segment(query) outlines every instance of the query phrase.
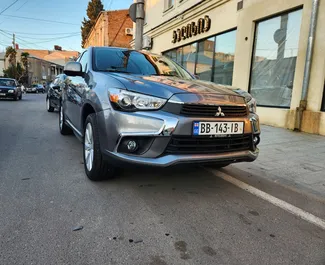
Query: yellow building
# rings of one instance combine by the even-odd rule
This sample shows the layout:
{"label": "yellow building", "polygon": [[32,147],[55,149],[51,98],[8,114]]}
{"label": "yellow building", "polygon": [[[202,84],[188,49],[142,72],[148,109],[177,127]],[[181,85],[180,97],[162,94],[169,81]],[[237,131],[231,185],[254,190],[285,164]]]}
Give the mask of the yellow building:
{"label": "yellow building", "polygon": [[152,38],[152,46],[150,50],[155,53],[163,53],[175,60],[201,79],[223,84],[229,84],[250,92],[257,99],[258,111],[262,123],[275,126],[301,130],[307,132],[325,135],[325,101],[324,97],[325,63],[325,4],[324,0],[319,1],[316,30],[310,75],[310,80],[308,84],[306,109],[301,113],[297,109],[301,104],[302,94],[305,66],[313,5],[316,0],[208,0],[204,1],[196,0],[146,0],[145,8],[146,14],[144,34]]}

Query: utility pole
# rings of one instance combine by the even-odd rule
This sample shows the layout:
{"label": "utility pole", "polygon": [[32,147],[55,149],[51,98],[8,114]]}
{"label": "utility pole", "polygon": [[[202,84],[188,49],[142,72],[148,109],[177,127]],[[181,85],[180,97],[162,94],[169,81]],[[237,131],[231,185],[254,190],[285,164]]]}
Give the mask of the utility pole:
{"label": "utility pole", "polygon": [[137,0],[136,7],[136,23],[135,42],[135,49],[137,50],[141,50],[143,45],[143,36],[144,18],[144,0]]}

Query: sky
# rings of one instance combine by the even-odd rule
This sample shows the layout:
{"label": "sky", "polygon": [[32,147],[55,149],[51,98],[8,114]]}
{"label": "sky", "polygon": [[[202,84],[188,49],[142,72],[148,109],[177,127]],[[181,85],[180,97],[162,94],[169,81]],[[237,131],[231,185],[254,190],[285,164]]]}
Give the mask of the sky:
{"label": "sky", "polygon": [[[16,33],[16,43],[18,43],[20,48],[48,49],[53,51],[54,45],[62,46],[63,49],[68,50],[82,51],[81,44],[81,22],[86,15],[86,11],[89,0],[0,0],[0,52],[4,51],[6,47],[12,45],[12,34]],[[102,0],[105,10],[128,9],[134,0]],[[60,23],[45,21],[43,20],[48,20],[55,21]],[[14,4],[9,8],[3,12],[4,9],[11,5]],[[14,16],[24,17],[26,18],[18,18]],[[27,19],[28,18],[38,19],[37,20]]]}

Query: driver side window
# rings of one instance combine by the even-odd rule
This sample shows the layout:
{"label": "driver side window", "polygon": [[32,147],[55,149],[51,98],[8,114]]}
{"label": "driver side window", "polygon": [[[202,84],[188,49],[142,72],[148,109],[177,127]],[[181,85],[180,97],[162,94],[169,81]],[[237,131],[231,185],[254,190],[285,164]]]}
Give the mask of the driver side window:
{"label": "driver side window", "polygon": [[82,66],[82,72],[85,72],[83,73],[87,72],[88,68],[87,70],[88,62],[88,53],[86,50],[81,56],[79,60],[78,60],[79,62]]}

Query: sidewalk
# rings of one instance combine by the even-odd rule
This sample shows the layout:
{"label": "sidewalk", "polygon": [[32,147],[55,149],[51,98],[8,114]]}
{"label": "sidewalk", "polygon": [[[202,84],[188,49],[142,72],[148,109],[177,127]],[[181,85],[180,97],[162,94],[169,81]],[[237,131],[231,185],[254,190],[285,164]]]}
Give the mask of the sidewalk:
{"label": "sidewalk", "polygon": [[262,126],[261,142],[259,146],[260,150],[259,158],[254,163],[245,163],[233,164],[233,167],[252,174],[257,175],[261,178],[266,178],[271,181],[298,189],[305,193],[312,194],[318,197],[325,199],[325,137],[323,136],[294,132],[289,130],[267,126]]}

